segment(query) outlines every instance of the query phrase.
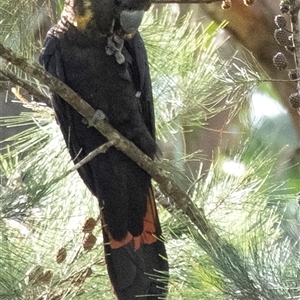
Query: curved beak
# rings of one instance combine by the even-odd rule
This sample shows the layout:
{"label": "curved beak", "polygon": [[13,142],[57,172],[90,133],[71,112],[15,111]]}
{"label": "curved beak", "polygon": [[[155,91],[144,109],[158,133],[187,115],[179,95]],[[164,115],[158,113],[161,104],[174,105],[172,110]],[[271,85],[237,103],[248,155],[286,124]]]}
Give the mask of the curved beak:
{"label": "curved beak", "polygon": [[134,34],[138,29],[142,21],[144,14],[144,10],[123,10],[120,15],[120,24],[122,28],[126,33],[130,34]]}

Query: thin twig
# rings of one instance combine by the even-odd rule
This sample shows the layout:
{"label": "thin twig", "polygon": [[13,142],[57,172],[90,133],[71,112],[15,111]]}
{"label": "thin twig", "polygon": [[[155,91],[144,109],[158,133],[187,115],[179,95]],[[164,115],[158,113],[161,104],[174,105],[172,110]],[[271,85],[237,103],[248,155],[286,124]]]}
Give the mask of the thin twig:
{"label": "thin twig", "polygon": [[105,153],[110,147],[115,145],[116,144],[116,140],[111,140],[98,147],[92,151],[85,157],[72,167],[59,176],[52,179],[50,183],[50,185],[52,185],[58,182],[72,173],[77,170],[85,164],[89,162],[91,160],[98,155],[102,153]]}
{"label": "thin twig", "polygon": [[67,175],[77,170],[85,164],[87,163],[99,154],[104,153],[112,146],[114,146],[116,143],[117,142],[113,139],[98,147],[94,150],[92,151],[84,158],[76,164],[69,170],[64,174]]}

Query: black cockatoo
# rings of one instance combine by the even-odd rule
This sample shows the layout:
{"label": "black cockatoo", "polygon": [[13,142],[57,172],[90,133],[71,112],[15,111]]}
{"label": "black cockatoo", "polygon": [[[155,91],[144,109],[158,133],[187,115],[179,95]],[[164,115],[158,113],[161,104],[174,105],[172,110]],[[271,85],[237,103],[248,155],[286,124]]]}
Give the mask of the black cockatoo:
{"label": "black cockatoo", "polygon": [[[155,139],[153,103],[150,78],[145,47],[138,30],[144,11],[150,7],[150,0],[67,0],[60,21],[48,32],[40,58],[40,62],[46,70],[73,89],[95,109],[103,112],[109,123],[141,149],[145,153],[153,159],[158,150]],[[164,243],[161,239],[161,230],[152,188],[150,176],[134,162],[116,148],[111,147],[106,152],[97,156],[78,170],[80,175],[91,192],[97,197],[100,206],[103,226],[104,246],[108,272],[116,297],[121,300],[142,299],[164,299],[167,291],[168,265]],[[79,161],[92,151],[108,140],[94,128],[89,126],[84,118],[67,103],[57,95],[53,95],[53,105],[59,125],[72,158],[75,163]]]}

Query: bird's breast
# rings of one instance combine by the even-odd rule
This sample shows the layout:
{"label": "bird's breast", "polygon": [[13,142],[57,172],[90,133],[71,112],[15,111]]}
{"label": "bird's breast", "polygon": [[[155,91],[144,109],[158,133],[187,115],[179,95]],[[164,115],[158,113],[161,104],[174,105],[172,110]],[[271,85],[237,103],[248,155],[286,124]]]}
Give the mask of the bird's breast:
{"label": "bird's breast", "polygon": [[133,111],[137,111],[139,103],[136,96],[136,90],[131,75],[131,57],[128,57],[129,53],[127,51],[125,56],[127,58],[124,64],[121,65],[116,62],[115,57],[107,54],[105,50],[107,39],[103,38],[98,40],[85,39],[85,44],[83,40],[75,40],[66,37],[61,39],[62,49],[62,57],[65,71],[66,83],[94,108],[102,110],[113,124],[116,119],[120,122],[124,122],[131,117]]}

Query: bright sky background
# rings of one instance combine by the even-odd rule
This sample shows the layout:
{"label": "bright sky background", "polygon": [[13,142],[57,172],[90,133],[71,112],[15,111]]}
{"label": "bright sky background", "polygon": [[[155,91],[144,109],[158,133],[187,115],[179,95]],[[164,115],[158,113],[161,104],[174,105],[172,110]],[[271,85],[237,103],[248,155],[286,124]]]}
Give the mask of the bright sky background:
{"label": "bright sky background", "polygon": [[[256,127],[260,127],[266,119],[273,119],[282,115],[286,115],[287,118],[289,118],[287,110],[277,101],[272,98],[266,93],[262,93],[258,91],[253,94],[251,101],[251,123]],[[243,162],[235,161],[230,159],[226,159],[222,164],[222,168],[225,173],[233,175],[238,177],[243,175],[246,171],[246,167]]]}
{"label": "bright sky background", "polygon": [[252,97],[251,102],[251,106],[252,120],[254,125],[258,125],[263,118],[274,118],[280,115],[281,114],[287,114],[287,110],[278,102],[271,98],[269,95],[265,93],[255,92]]}

